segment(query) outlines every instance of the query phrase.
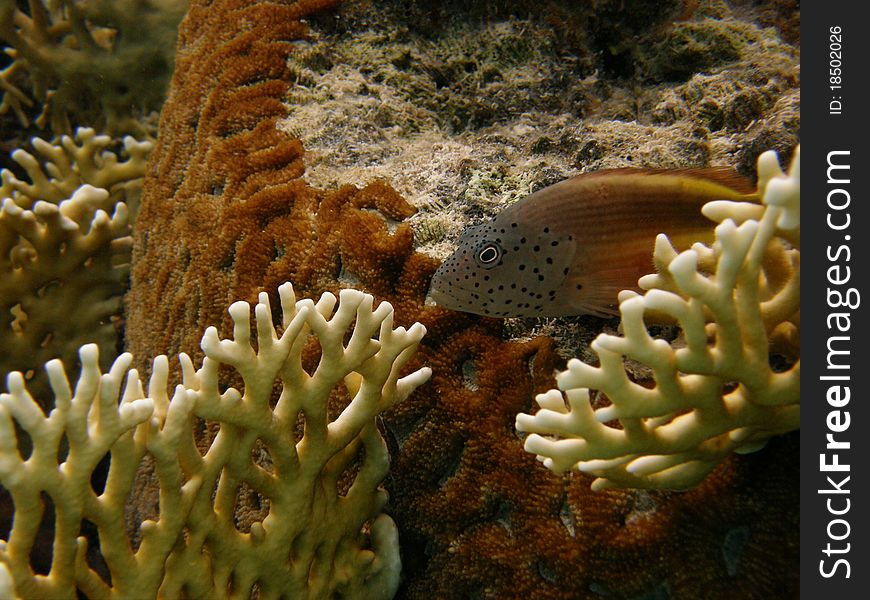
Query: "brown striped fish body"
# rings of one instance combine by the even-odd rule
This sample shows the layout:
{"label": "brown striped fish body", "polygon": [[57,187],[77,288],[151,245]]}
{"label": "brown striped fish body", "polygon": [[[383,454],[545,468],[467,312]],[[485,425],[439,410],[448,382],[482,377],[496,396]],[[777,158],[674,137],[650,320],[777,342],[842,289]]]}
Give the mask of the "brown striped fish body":
{"label": "brown striped fish body", "polygon": [[579,175],[540,190],[508,207],[489,222],[469,228],[459,237],[457,250],[443,262],[434,275],[429,295],[437,304],[459,311],[499,317],[556,316],[587,314],[606,316],[616,314],[618,292],[625,289],[637,289],[637,279],[653,271],[652,256],[656,234],[665,233],[679,250],[696,241],[709,241],[712,237],[712,223],[701,214],[700,207],[710,200],[748,200],[753,188],[732,171],[717,168],[679,171],[631,169],[614,169]]}

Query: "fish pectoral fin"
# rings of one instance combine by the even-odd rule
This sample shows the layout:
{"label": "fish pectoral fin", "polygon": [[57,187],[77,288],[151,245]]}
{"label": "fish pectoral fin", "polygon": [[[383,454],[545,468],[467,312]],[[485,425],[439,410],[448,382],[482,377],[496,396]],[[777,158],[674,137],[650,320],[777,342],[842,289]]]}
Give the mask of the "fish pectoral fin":
{"label": "fish pectoral fin", "polygon": [[593,300],[589,302],[581,302],[576,305],[578,314],[587,314],[604,318],[610,318],[619,315],[618,306],[612,305],[599,304]]}
{"label": "fish pectoral fin", "polygon": [[603,317],[611,317],[617,315],[619,302],[618,297],[619,293],[626,289],[640,292],[637,282],[637,268],[616,268],[606,271],[597,273],[593,276],[585,276],[569,282],[570,288],[575,293],[571,303],[577,310],[577,314],[590,314]]}

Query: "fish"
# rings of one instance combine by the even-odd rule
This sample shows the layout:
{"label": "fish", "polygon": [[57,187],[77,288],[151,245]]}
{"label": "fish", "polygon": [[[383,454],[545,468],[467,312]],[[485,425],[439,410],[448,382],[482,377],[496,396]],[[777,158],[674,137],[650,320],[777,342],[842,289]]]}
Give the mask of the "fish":
{"label": "fish", "polygon": [[653,271],[653,252],[656,235],[664,232],[678,249],[689,248],[694,241],[712,242],[712,222],[702,215],[700,207],[711,200],[758,201],[754,187],[730,168],[710,168],[675,170],[625,168],[604,170],[578,175],[541,189],[507,207],[489,221],[466,229],[458,238],[456,250],[435,270],[428,293],[434,304],[458,311],[494,317],[552,317],[589,314],[607,318],[617,314],[617,294],[623,289],[638,290],[637,279]]}

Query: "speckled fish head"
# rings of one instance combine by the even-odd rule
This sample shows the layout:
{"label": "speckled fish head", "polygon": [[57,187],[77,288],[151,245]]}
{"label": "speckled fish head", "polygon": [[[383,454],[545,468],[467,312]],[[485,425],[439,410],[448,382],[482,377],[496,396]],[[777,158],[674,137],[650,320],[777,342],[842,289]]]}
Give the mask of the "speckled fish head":
{"label": "speckled fish head", "polygon": [[510,214],[503,213],[490,222],[469,228],[459,237],[457,250],[443,262],[432,279],[429,295],[438,305],[460,311],[496,317],[513,317],[536,316],[546,313],[546,307],[554,302],[561,286],[570,269],[574,254],[574,236],[554,234],[549,227],[534,227],[511,221]]}

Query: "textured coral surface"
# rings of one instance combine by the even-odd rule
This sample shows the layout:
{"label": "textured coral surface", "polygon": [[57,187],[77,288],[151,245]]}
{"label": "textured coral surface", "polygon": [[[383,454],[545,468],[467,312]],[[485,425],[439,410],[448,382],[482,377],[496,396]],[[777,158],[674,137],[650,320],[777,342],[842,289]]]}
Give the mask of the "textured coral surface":
{"label": "textured coral surface", "polygon": [[[167,356],[156,357],[146,391],[128,353],[123,354],[102,374],[96,344],[81,347],[82,374],[72,386],[60,360],[47,363],[56,408],[46,415],[30,395],[19,371],[7,376],[8,393],[0,393],[0,480],[15,507],[15,521],[0,543],[0,562],[14,578],[16,596],[23,598],[211,598],[361,598],[389,600],[395,594],[401,570],[396,525],[382,510],[387,497],[380,485],[389,466],[387,447],[377,428],[377,416],[429,378],[427,367],[400,378],[399,374],[426,330],[420,325],[393,328],[393,308],[353,289],[297,302],[290,283],[279,286],[280,333],[276,330],[268,294],[260,293],[253,323],[249,303],[236,301],[228,310],[234,323],[232,339],[220,339],[215,328],[206,329],[201,345],[205,358],[198,369],[184,353],[178,357],[184,373],[181,386],[167,386],[169,373]],[[153,464],[159,488],[159,516],[140,522],[133,544],[124,531],[125,506],[134,489],[137,466],[144,461]],[[44,552],[38,526],[50,520],[54,526],[50,565],[34,569],[32,553]],[[250,523],[233,511],[238,496],[258,497],[264,515]],[[351,390],[351,401],[333,420],[326,409],[331,393]],[[207,447],[196,436],[207,419],[218,431]],[[233,370],[243,383],[238,389],[224,386],[218,372]],[[319,351],[307,371],[312,341]],[[32,453],[18,446],[22,437],[32,444]],[[271,404],[273,386],[281,390],[278,402]],[[297,437],[295,425],[304,421],[304,432]],[[100,478],[101,465],[108,463],[107,475]]]}
{"label": "textured coral surface", "polygon": [[156,158],[151,164],[134,241],[135,272],[128,300],[128,347],[143,358],[163,351],[195,348],[196,330],[206,323],[223,321],[224,333],[230,324],[220,308],[235,299],[253,300],[256,290],[286,280],[295,281],[301,293],[335,279],[341,269],[335,242],[328,239],[335,220],[345,207],[380,209],[391,219],[407,217],[409,209],[397,196],[343,189],[329,197],[300,180],[304,169],[301,143],[277,131],[274,123],[286,113],[282,100],[288,85],[287,55],[294,50],[294,40],[304,40],[307,28],[299,20],[310,11],[335,3],[321,0],[295,3],[226,1],[214,3],[194,3],[180,30],[176,74],[162,118]]}
{"label": "textured coral surface", "polygon": [[[410,367],[432,366],[433,379],[384,418],[394,460],[387,481],[391,513],[400,529],[404,576],[400,598],[741,598],[794,597],[797,592],[797,438],[778,439],[756,455],[730,458],[691,492],[589,491],[590,480],[580,474],[556,478],[525,452],[512,424],[516,413],[530,410],[532,395],[553,385],[553,371],[561,362],[552,338],[510,340],[505,332],[554,327],[544,322],[526,326],[464,315],[423,304],[435,260],[416,251],[407,218],[415,209],[379,177],[386,177],[431,219],[432,242],[444,242],[451,226],[496,211],[503,195],[521,196],[524,186],[547,184],[577,169],[627,165],[703,166],[714,157],[732,165],[754,160],[752,143],[778,134],[784,147],[795,141],[796,63],[794,50],[753,25],[735,60],[669,86],[627,80],[627,63],[599,56],[606,44],[575,41],[558,49],[576,69],[526,80],[527,63],[496,66],[507,84],[493,90],[493,106],[510,106],[514,77],[522,84],[582,80],[577,113],[480,113],[482,120],[461,120],[453,138],[441,135],[451,124],[419,112],[427,103],[428,86],[404,97],[385,86],[392,80],[407,81],[422,57],[403,50],[432,43],[413,23],[439,23],[433,31],[491,52],[501,30],[513,40],[569,21],[556,3],[533,23],[492,9],[502,23],[487,31],[479,17],[499,3],[475,3],[468,16],[459,4],[384,3],[382,14],[368,3],[348,3],[348,12],[311,17],[324,33],[312,40],[296,18],[328,3],[195,2],[181,30],[176,72],[135,235],[133,285],[129,298],[129,346],[138,356],[194,349],[194,333],[203,322],[215,321],[227,299],[252,299],[256,289],[286,277],[307,295],[352,284],[394,304],[399,325],[419,320],[429,332]],[[444,96],[452,107],[469,106],[472,83],[463,80],[464,65],[438,65],[426,54],[428,85],[443,81],[458,94]],[[354,41],[369,43],[380,25],[381,33],[367,71],[352,62]],[[707,89],[707,78],[722,82],[721,95],[701,116],[696,91]],[[759,73],[747,90],[749,108],[742,113],[736,79]],[[416,188],[431,192],[429,207],[410,194]],[[711,18],[703,31],[732,30]],[[602,321],[581,321],[582,337]],[[366,185],[327,191],[318,188],[346,183]],[[571,47],[594,52],[572,61]],[[304,160],[312,165],[310,182],[304,180]],[[303,156],[301,138],[313,152]],[[627,49],[612,56],[636,56]],[[447,209],[452,198],[466,199]]]}

